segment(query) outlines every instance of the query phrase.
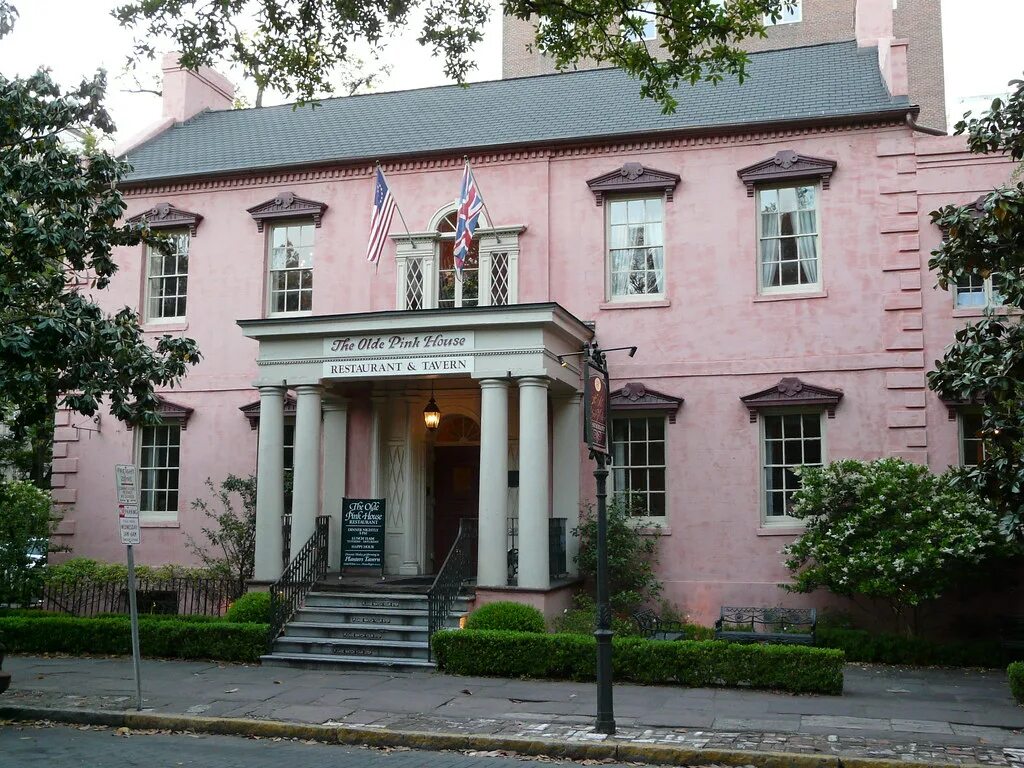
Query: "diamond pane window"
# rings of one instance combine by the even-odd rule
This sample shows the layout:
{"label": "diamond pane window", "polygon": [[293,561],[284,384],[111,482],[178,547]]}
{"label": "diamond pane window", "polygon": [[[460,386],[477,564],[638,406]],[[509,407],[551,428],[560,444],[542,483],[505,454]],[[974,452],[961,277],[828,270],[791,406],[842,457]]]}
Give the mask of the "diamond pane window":
{"label": "diamond pane window", "polygon": [[799,466],[819,466],[824,464],[821,413],[807,413],[766,414],[762,415],[763,439],[763,464],[762,481],[765,498],[764,516],[767,522],[778,521],[788,517],[793,492],[800,487],[799,479],[793,470]]}
{"label": "diamond pane window", "polygon": [[406,287],[405,296],[407,309],[416,310],[423,308],[423,304],[424,274],[421,259],[409,259],[407,263],[406,274]]}
{"label": "diamond pane window", "polygon": [[147,268],[145,316],[148,321],[159,321],[185,318],[186,312],[188,260],[190,240],[188,232],[178,232],[170,235],[171,249],[166,254],[154,248],[147,248],[146,270]]}
{"label": "diamond pane window", "polygon": [[314,223],[297,225],[277,225],[272,228],[270,234],[269,279],[270,284],[269,305],[271,313],[305,312],[312,311]]}
{"label": "diamond pane window", "polygon": [[607,206],[608,234],[608,254],[610,282],[610,294],[612,298],[659,295],[664,293],[663,202],[660,197],[643,199],[624,199],[610,200]]}
{"label": "diamond pane window", "polygon": [[507,253],[493,253],[491,259],[491,268],[490,305],[495,306],[503,306],[509,304],[509,257]]}
{"label": "diamond pane window", "polygon": [[178,495],[180,452],[180,425],[142,426],[139,443],[140,495],[139,513],[145,515],[176,515],[178,507]]}

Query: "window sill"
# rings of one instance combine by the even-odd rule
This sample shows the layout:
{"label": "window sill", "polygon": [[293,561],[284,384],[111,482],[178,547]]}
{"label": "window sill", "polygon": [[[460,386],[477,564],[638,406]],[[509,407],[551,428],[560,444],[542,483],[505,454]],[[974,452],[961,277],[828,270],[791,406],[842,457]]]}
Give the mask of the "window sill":
{"label": "window sill", "polygon": [[265,315],[267,319],[284,319],[302,317],[309,317],[313,315],[312,309],[307,311],[285,312],[269,312]]}
{"label": "window sill", "polygon": [[628,300],[610,301],[603,302],[599,305],[599,309],[604,310],[624,310],[671,307],[671,300],[665,299],[657,300],[631,301]]}
{"label": "window sill", "polygon": [[757,536],[799,536],[805,532],[805,527],[800,525],[788,524],[781,524],[777,525],[762,525],[757,528]]}
{"label": "window sill", "polygon": [[189,327],[188,321],[183,320],[179,321],[159,322],[153,321],[147,322],[142,325],[142,331],[145,333],[158,333],[181,332],[187,330]]}
{"label": "window sill", "polygon": [[[973,308],[954,308],[952,311],[952,317],[957,318],[980,318],[994,310],[981,307]],[[994,309],[995,315],[1020,315],[1023,311],[1017,307],[1007,306],[1002,306]]]}
{"label": "window sill", "polygon": [[179,521],[175,520],[166,520],[154,519],[148,520],[140,517],[140,528],[157,528],[176,529],[180,527]]}
{"label": "window sill", "polygon": [[815,291],[787,293],[772,294],[774,293],[756,295],[752,300],[753,303],[769,302],[827,298],[828,294],[827,290]]}
{"label": "window sill", "polygon": [[644,519],[634,523],[634,528],[636,532],[643,536],[670,536],[672,532],[670,527],[666,525],[657,522],[653,519]]}

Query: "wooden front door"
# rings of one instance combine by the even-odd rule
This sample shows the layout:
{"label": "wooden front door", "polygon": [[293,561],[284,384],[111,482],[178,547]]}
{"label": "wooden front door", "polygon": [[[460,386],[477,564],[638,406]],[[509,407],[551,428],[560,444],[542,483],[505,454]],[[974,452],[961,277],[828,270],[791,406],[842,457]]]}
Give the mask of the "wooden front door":
{"label": "wooden front door", "polygon": [[479,480],[479,446],[437,446],[434,450],[434,484],[435,494],[434,517],[434,572],[440,569],[458,533],[460,518],[478,518]]}

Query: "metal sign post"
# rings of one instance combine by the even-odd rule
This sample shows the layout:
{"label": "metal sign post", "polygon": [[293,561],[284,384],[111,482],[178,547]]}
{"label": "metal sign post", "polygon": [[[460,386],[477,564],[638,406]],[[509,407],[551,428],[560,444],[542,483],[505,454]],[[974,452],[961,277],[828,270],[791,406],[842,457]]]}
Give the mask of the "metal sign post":
{"label": "metal sign post", "polygon": [[134,561],[133,546],[140,543],[140,535],[137,470],[134,465],[120,464],[115,466],[115,481],[118,503],[118,522],[121,541],[126,547],[131,634],[134,678],[136,690],[136,710],[141,711],[142,705],[140,649],[135,570]]}

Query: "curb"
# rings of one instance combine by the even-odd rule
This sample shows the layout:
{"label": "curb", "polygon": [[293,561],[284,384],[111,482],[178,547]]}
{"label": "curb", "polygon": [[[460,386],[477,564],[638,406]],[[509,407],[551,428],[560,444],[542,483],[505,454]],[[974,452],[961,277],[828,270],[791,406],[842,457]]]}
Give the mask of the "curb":
{"label": "curb", "polygon": [[349,746],[404,747],[428,751],[499,750],[531,756],[544,756],[578,760],[611,760],[656,765],[691,766],[753,766],[757,768],[932,768],[981,768],[977,763],[908,762],[900,760],[863,757],[844,757],[837,755],[690,748],[609,740],[592,743],[575,743],[538,738],[529,739],[489,735],[387,730],[362,727],[305,724],[280,721],[237,718],[222,718],[145,712],[50,708],[0,704],[0,720],[19,721],[47,721],[81,725],[98,725],[136,729],[187,731],[214,735],[255,736],[266,738],[296,738]]}

